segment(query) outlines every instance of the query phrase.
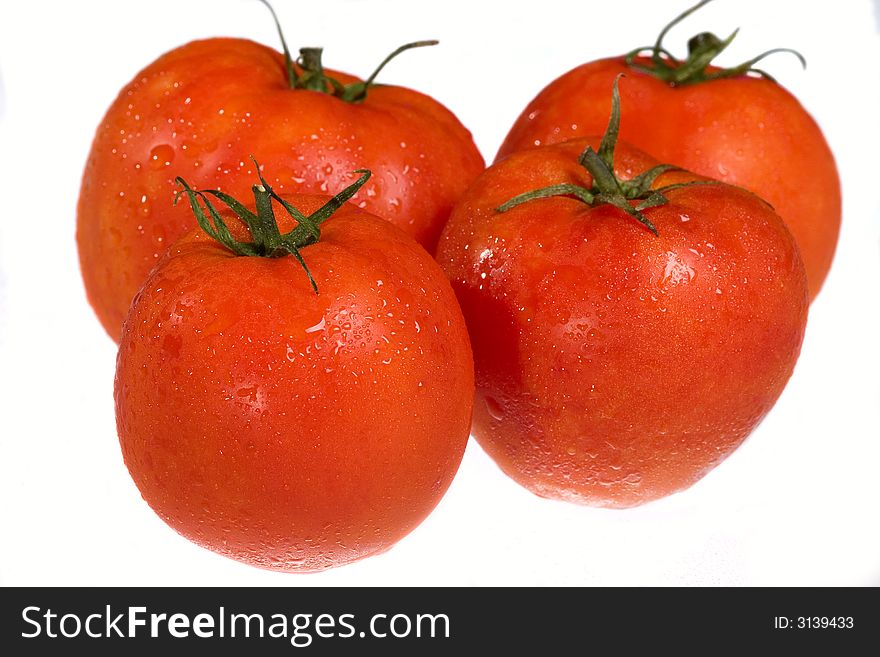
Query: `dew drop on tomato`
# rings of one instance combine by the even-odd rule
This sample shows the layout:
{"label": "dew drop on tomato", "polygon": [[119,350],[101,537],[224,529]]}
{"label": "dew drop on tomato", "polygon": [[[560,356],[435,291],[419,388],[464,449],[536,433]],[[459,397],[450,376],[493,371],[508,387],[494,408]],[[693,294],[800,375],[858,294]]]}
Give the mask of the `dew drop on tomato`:
{"label": "dew drop on tomato", "polygon": [[487,396],[484,399],[487,411],[491,417],[497,421],[503,420],[504,416],[504,409],[498,401],[492,397]]}
{"label": "dew drop on tomato", "polygon": [[175,152],[173,147],[167,144],[161,144],[152,148],[150,152],[149,163],[150,167],[154,170],[159,170],[171,164],[175,156]]}

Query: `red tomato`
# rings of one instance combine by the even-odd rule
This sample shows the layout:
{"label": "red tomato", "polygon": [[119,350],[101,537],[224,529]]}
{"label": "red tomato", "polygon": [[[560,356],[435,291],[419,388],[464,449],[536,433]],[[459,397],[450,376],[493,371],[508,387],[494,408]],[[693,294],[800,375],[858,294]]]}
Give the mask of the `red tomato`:
{"label": "red tomato", "polygon": [[[820,128],[795,97],[772,79],[747,75],[754,62],[728,70],[691,64],[703,58],[716,56],[727,43],[707,33],[691,39],[691,56],[687,62],[676,62],[658,55],[658,61],[645,57],[619,57],[591,62],[578,67],[554,80],[531,101],[516,121],[500,149],[496,161],[522,149],[601,133],[607,120],[607,90],[620,73],[628,75],[620,84],[623,106],[621,138],[657,158],[709,177],[746,187],[771,203],[787,223],[801,250],[812,298],[818,293],[830,267],[837,242],[841,216],[840,182],[833,156]],[[692,77],[680,79],[689,70]]]}
{"label": "red tomato", "polygon": [[[777,400],[796,363],[805,327],[808,299],[804,268],[793,238],[778,215],[762,200],[743,189],[720,183],[673,188],[663,192],[669,202],[644,209],[639,215],[658,235],[628,215],[637,199],[649,206],[663,201],[649,190],[706,179],[681,171],[663,173],[639,194],[620,195],[614,185],[636,191],[631,179],[657,165],[648,155],[619,144],[613,169],[591,166],[605,178],[605,184],[579,164],[579,154],[599,140],[580,139],[518,152],[496,163],[477,179],[455,209],[441,237],[437,258],[453,283],[469,328],[474,352],[477,389],[473,433],[481,445],[509,476],[539,495],[599,506],[626,507],[650,501],[690,486],[726,458],[752,431]],[[533,199],[501,212],[496,209],[523,193],[548,188],[557,196]]]}
{"label": "red tomato", "polygon": [[[253,565],[278,570],[314,571],[347,563],[385,550],[419,524],[446,491],[459,464],[468,438],[473,398],[472,358],[466,328],[449,284],[437,264],[410,236],[348,203],[321,227],[321,240],[299,252],[320,292],[316,295],[294,257],[239,257],[198,230],[187,234],[169,250],[134,301],[123,331],[117,366],[115,393],[119,437],[126,465],[146,501],[172,528],[199,545]],[[319,208],[327,198],[295,195],[288,200],[307,215]],[[294,227],[291,218],[284,219],[281,230]]]}
{"label": "red tomato", "polygon": [[[217,38],[189,43],[160,57],[141,72],[121,91],[99,127],[85,168],[78,207],[77,234],[81,266],[89,299],[106,331],[116,340],[132,298],[165,249],[196,223],[186,208],[172,206],[177,175],[197,186],[219,188],[237,197],[249,193],[253,172],[249,157],[254,156],[274,173],[271,182],[283,193],[323,193],[352,183],[350,171],[367,167],[375,175],[354,201],[366,210],[392,222],[432,250],[454,202],[485,165],[469,133],[449,110],[428,96],[399,86],[368,86],[360,97],[357,77],[321,69],[319,49],[303,50],[303,66],[296,65],[297,88],[290,88],[283,54],[248,40]],[[346,97],[334,91],[328,78],[349,87]]]}

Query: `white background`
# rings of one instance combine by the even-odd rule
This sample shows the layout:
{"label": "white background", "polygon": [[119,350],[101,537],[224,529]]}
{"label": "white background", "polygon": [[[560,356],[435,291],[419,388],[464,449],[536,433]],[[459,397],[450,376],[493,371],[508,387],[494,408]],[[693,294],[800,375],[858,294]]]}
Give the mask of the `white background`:
{"label": "white background", "polygon": [[[192,39],[223,35],[249,37],[276,47],[277,37],[267,11],[254,0],[0,1],[0,418],[0,585],[297,585],[372,584],[831,585],[880,584],[880,290],[880,199],[877,170],[880,42],[875,4],[869,1],[805,2],[798,0],[718,0],[672,33],[666,45],[682,54],[687,37],[707,28],[724,36],[739,25],[742,33],[720,62],[731,65],[773,46],[797,47],[810,61],[805,73],[789,55],[776,56],[763,65],[796,94],[820,123],[836,155],[843,182],[845,220],[834,267],[811,313],[802,355],[792,380],[773,412],[740,450],[691,490],[632,511],[600,510],[541,500],[506,478],[472,441],[452,488],[432,516],[388,553],[318,575],[289,575],[260,571],[201,550],[169,529],[143,502],[123,465],[116,436],[112,395],[115,349],[85,302],[74,241],[75,207],[81,172],[96,126],[121,87],[155,57]],[[394,46],[417,39],[440,38],[440,47],[408,53],[387,68],[380,79],[431,93],[458,114],[489,161],[518,113],[544,84],[577,64],[651,43],[661,26],[688,3],[641,0],[508,2],[373,0],[275,1],[291,47],[324,44],[326,65],[365,76]]]}

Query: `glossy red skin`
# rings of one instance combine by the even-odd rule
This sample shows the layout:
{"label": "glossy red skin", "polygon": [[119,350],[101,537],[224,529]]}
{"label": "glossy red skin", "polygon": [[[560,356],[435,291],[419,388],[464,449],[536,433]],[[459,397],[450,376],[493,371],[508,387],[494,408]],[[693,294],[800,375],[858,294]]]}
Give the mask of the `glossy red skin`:
{"label": "glossy red skin", "polygon": [[[199,231],[187,234],[171,249],[137,296],[126,321],[117,364],[115,392],[118,432],[126,465],[146,501],[172,528],[199,545],[255,566],[282,571],[315,571],[344,564],[386,550],[420,523],[439,501],[455,474],[468,438],[473,398],[473,363],[465,325],[448,281],[432,258],[414,240],[384,221],[348,205],[324,223],[322,241],[301,250],[321,291],[315,296],[303,271],[293,258],[236,257]],[[321,202],[313,197],[293,197],[294,206],[313,211]]]}
{"label": "glossy red skin", "polygon": [[819,291],[831,266],[841,222],[841,195],[839,178],[833,155],[819,127],[794,96],[777,83],[765,79],[746,76],[676,87],[627,66],[622,57],[591,62],[573,69],[550,83],[522,112],[500,148],[497,160],[520,149],[603,133],[608,121],[612,83],[621,72],[627,76],[618,83],[622,100],[621,139],[665,162],[675,164],[699,174],[748,188],[769,202],[786,222],[800,247],[813,299]]}
{"label": "glossy red skin", "polygon": [[[744,440],[774,404],[792,372],[802,342],[808,307],[806,280],[798,249],[781,219],[762,200],[745,190],[720,183],[668,191],[669,204],[644,211],[660,232],[658,237],[620,210],[608,205],[592,208],[570,197],[530,201],[501,214],[493,209],[519,193],[558,183],[590,184],[590,177],[576,162],[588,139],[518,152],[487,169],[459,203],[441,237],[437,257],[456,290],[471,335],[477,383],[473,435],[507,474],[538,495],[597,506],[626,507],[641,504],[689,487],[716,466]],[[616,160],[618,176],[627,179],[657,164],[647,156],[619,143]],[[661,176],[658,185],[701,178],[685,171]]]}
{"label": "glossy red skin", "polygon": [[[289,89],[281,53],[248,40],[219,38],[189,43],[166,54],[144,69],[121,91],[99,127],[84,172],[78,207],[77,236],[82,271],[89,299],[106,331],[116,340],[132,298],[169,244],[196,225],[186,203],[173,207],[176,175],[198,188],[220,188],[236,197],[248,197],[255,175],[250,155],[258,159],[269,181],[281,193],[328,193],[344,188],[358,176],[353,171],[366,168],[374,174],[353,202],[397,225],[432,251],[454,202],[485,165],[469,133],[449,110],[428,96],[401,87],[379,86],[370,89],[365,102],[352,104],[323,93]],[[342,73],[327,71],[345,84],[357,79]]]}

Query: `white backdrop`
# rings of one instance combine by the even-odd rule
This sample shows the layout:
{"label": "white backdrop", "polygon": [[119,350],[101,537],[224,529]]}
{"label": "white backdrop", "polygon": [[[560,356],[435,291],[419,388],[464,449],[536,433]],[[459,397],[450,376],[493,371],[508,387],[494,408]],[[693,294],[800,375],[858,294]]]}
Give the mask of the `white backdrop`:
{"label": "white backdrop", "polygon": [[[880,221],[877,169],[880,41],[876,5],[868,0],[825,3],[794,0],[717,0],[671,34],[666,45],[683,53],[686,37],[707,28],[723,36],[738,25],[744,29],[721,61],[729,66],[776,45],[798,48],[810,62],[806,73],[787,55],[762,63],[816,116],[836,154],[845,192],[843,230],[833,270],[812,311],[800,363],[778,405],[742,448],[691,490],[631,511],[598,510],[538,499],[506,478],[472,440],[448,496],[422,525],[386,554],[314,576],[269,573],[213,555],[173,533],[142,501],[123,464],[116,437],[112,396],[115,350],[85,300],[74,241],[75,207],[82,167],[100,117],[123,85],[159,54],[193,39],[222,35],[248,37],[276,46],[277,37],[267,11],[254,0],[49,1],[1,2],[0,7],[0,450],[0,585],[304,585],[543,584],[662,585],[666,584],[851,585],[880,583]],[[489,161],[518,113],[544,84],[579,63],[651,43],[662,25],[688,3],[641,0],[509,2],[370,0],[312,2],[274,1],[291,46],[324,45],[327,66],[364,75],[393,47],[419,38],[439,38],[442,45],[398,58],[380,79],[431,93],[458,114]]]}

